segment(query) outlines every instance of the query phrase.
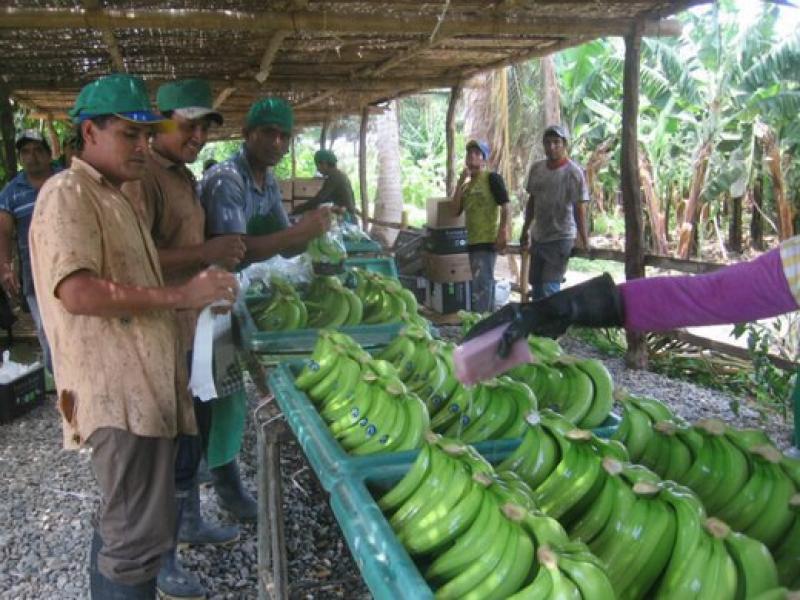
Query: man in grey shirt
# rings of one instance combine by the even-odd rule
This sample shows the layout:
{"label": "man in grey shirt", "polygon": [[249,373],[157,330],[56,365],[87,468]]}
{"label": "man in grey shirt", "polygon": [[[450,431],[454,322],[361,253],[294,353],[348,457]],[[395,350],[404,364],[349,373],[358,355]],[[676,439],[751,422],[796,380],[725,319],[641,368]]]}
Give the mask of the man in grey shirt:
{"label": "man in grey shirt", "polygon": [[568,135],[565,128],[555,124],[546,129],[543,136],[543,143],[546,159],[535,163],[530,170],[526,186],[529,195],[520,242],[521,247],[527,246],[530,240],[531,261],[529,278],[532,288],[531,296],[535,300],[559,292],[573,247],[588,248],[588,238],[586,212],[586,204],[589,200],[588,189],[582,167],[567,157]]}

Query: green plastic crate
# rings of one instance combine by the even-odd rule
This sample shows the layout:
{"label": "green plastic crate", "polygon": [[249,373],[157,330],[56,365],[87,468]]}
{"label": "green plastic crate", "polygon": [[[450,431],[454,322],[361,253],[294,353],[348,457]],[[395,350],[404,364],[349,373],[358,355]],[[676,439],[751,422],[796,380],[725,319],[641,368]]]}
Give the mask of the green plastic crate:
{"label": "green plastic crate", "polygon": [[[350,456],[331,434],[327,426],[306,394],[295,387],[295,378],[307,361],[295,359],[281,363],[268,376],[267,383],[324,489],[330,491],[340,478],[351,476],[374,466],[379,469],[395,463],[411,463],[416,457],[419,450],[363,456]],[[488,440],[473,445],[482,454],[500,460],[512,452],[521,443],[520,439]],[[607,437],[617,428],[619,418],[612,414],[602,427],[594,430],[598,436]]]}
{"label": "green plastic crate", "polygon": [[[311,353],[319,337],[319,329],[302,329],[270,332],[258,330],[247,305],[260,301],[264,296],[250,296],[236,303],[233,310],[237,334],[236,339],[238,346],[244,350],[260,354],[280,355],[295,354],[306,355]],[[404,323],[400,322],[388,324],[348,326],[337,328],[341,332],[350,336],[364,348],[374,348],[384,346],[397,336]]]}
{"label": "green plastic crate", "polygon": [[356,267],[375,272],[397,279],[398,277],[398,272],[394,258],[390,257],[375,257],[373,258],[347,258],[344,263],[346,267]]}
{"label": "green plastic crate", "polygon": [[367,240],[349,241],[345,240],[344,243],[345,248],[348,255],[370,253],[378,254],[384,252],[381,244],[373,240]]}

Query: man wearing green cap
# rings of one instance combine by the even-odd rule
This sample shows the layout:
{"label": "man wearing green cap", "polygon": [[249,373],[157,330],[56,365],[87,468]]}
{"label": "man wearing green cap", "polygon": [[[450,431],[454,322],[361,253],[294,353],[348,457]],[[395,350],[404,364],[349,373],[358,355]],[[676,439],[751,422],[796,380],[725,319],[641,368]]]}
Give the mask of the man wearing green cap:
{"label": "man wearing green cap", "polygon": [[337,168],[337,156],[330,150],[322,149],[315,152],[314,159],[317,170],[325,177],[325,181],[321,189],[312,199],[294,210],[292,214],[301,214],[324,203],[331,203],[342,208],[345,212],[346,218],[355,223],[355,206],[353,190],[347,175]]}
{"label": "man wearing green cap", "polygon": [[[248,112],[243,130],[244,143],[237,154],[209,170],[201,183],[201,198],[206,211],[206,232],[209,237],[243,235],[246,248],[245,262],[263,261],[278,254],[291,255],[302,251],[310,240],[326,232],[331,227],[331,207],[321,207],[307,212],[297,224],[290,226],[282,201],[279,185],[271,170],[288,152],[294,121],[292,107],[279,97],[268,97],[254,103]],[[212,426],[207,457],[221,507],[243,521],[255,521],[257,514],[257,503],[243,487],[235,459],[223,461],[233,448],[223,448],[214,444],[214,418]],[[226,370],[227,375],[217,388],[222,391],[219,405],[242,406],[245,401],[242,369],[232,360]],[[219,365],[224,346],[215,344],[215,361]],[[220,452],[213,456],[211,450],[220,447]]]}
{"label": "man wearing green cap", "polygon": [[155,246],[131,199],[120,190],[123,183],[143,177],[151,125],[163,119],[152,112],[143,80],[120,73],[99,79],[83,87],[70,114],[77,126],[81,157],[73,159],[71,168],[47,180],[39,194],[29,235],[35,287],[40,291],[43,322],[50,341],[66,447],[90,446],[91,461],[101,493],[90,557],[90,585],[92,599],[152,599],[163,554],[174,545],[176,435],[197,433],[190,401],[176,391],[178,337],[174,310],[197,309],[216,301],[234,302],[237,284],[235,278],[221,269],[207,269],[180,285],[165,287]]}
{"label": "man wearing green cap", "polygon": [[[211,88],[205,80],[191,79],[167,83],[158,88],[156,99],[158,109],[168,120],[156,126],[147,157],[145,173],[140,181],[125,184],[122,190],[138,200],[158,251],[160,263],[167,285],[181,285],[208,266],[216,265],[234,269],[244,257],[245,247],[240,235],[222,236],[205,240],[205,215],[197,193],[197,183],[185,164],[194,162],[205,144],[211,127],[222,124],[222,116],[212,108]],[[197,578],[182,568],[177,553],[177,544],[226,544],[238,540],[238,528],[215,526],[205,522],[201,516],[199,490],[196,476],[203,445],[200,435],[179,435],[175,468],[176,501],[178,520],[176,546],[166,553],[157,583],[159,593],[170,598],[205,598],[205,590]],[[198,310],[181,310],[176,313],[179,331],[179,357],[177,390],[188,395],[188,372]]]}

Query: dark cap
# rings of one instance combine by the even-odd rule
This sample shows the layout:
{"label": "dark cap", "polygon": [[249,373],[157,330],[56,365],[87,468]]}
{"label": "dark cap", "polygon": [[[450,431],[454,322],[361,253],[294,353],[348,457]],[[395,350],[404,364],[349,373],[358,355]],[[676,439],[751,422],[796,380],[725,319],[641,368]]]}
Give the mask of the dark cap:
{"label": "dark cap", "polygon": [[555,136],[560,138],[566,142],[570,141],[569,140],[569,135],[567,130],[565,126],[559,125],[549,125],[545,130],[543,134],[543,138],[550,136]]}
{"label": "dark cap", "polygon": [[485,141],[472,139],[466,143],[466,150],[468,151],[471,149],[478,149],[482,154],[485,160],[489,158],[490,153],[490,149],[489,145]]}
{"label": "dark cap", "polygon": [[49,145],[42,134],[38,130],[32,129],[26,129],[19,134],[15,142],[16,150],[19,151],[25,143],[33,141],[41,144],[50,152],[51,150]]}

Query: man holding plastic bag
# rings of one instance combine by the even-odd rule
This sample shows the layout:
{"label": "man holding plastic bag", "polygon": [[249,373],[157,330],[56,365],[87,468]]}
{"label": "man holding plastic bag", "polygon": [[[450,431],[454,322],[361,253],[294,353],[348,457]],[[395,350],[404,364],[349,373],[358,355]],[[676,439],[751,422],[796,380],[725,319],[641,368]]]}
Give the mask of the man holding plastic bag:
{"label": "man holding plastic bag", "polygon": [[[287,256],[302,252],[309,241],[325,233],[331,226],[332,208],[323,207],[307,212],[296,225],[290,226],[282,201],[279,186],[271,170],[288,152],[294,122],[293,109],[284,99],[268,97],[254,103],[248,112],[243,130],[244,143],[237,154],[209,170],[201,183],[201,199],[206,212],[206,233],[211,239],[226,236],[241,236],[246,248],[244,263],[262,261],[278,254]],[[223,375],[217,379],[218,399],[211,404],[207,458],[221,506],[243,521],[254,521],[257,515],[257,504],[242,484],[235,458],[240,448],[246,412],[246,401],[242,368],[236,359],[231,337],[214,341],[214,370]]]}

